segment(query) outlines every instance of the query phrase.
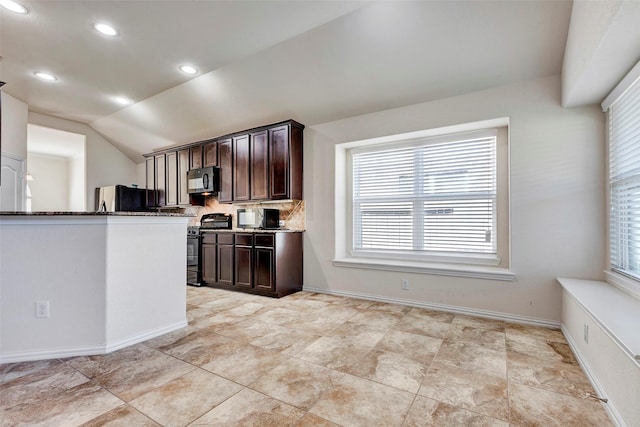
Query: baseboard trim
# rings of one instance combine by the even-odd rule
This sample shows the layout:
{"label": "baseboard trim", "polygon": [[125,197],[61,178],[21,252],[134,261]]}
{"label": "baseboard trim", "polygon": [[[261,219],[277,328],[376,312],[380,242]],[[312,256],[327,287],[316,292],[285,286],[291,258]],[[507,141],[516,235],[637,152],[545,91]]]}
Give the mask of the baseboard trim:
{"label": "baseboard trim", "polygon": [[[580,352],[569,332],[563,323],[561,326],[561,330],[567,341],[578,362],[582,368],[594,389],[598,397],[602,398],[606,398],[607,394],[606,392],[591,369],[589,364]],[[613,401],[609,399],[607,403],[601,402],[602,405],[612,421],[617,427],[627,427],[627,425],[617,410]]]}
{"label": "baseboard trim", "polygon": [[117,341],[112,343],[108,343],[105,347],[105,353],[109,353],[132,345],[140,343],[145,341],[185,327],[188,325],[187,319],[162,328],[136,335],[132,337]]}
{"label": "baseboard trim", "polygon": [[305,286],[304,291],[349,297],[359,299],[403,305],[434,310],[485,318],[510,322],[550,328],[560,328],[562,322],[531,317],[499,312],[442,304],[388,297],[384,297],[373,295],[347,291],[340,291],[309,287]]}
{"label": "baseboard trim", "polygon": [[63,358],[82,356],[100,355],[109,353],[156,337],[182,328],[187,326],[188,322],[185,320],[156,330],[150,331],[129,338],[104,345],[90,346],[83,346],[19,352],[0,354],[0,364]]}

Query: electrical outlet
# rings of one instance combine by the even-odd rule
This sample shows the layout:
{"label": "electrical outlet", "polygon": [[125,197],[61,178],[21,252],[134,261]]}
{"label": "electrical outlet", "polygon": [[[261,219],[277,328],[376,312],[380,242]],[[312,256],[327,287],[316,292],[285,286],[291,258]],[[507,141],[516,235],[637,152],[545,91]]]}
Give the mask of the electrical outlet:
{"label": "electrical outlet", "polygon": [[409,280],[404,278],[402,279],[401,280],[401,288],[404,290],[409,290]]}
{"label": "electrical outlet", "polygon": [[587,344],[589,341],[589,326],[586,324],[584,324],[584,340]]}
{"label": "electrical outlet", "polygon": [[50,314],[50,310],[49,301],[47,300],[44,300],[40,301],[36,301],[35,304],[35,317],[38,318],[49,318]]}

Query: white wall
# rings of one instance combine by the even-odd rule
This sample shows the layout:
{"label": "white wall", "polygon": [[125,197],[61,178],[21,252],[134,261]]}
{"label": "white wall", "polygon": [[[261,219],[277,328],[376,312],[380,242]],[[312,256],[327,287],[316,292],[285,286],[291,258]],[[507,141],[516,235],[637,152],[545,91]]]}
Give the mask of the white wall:
{"label": "white wall", "polygon": [[28,153],[28,170],[35,179],[29,182],[29,186],[32,194],[32,211],[58,211],[65,212],[70,210],[69,205],[70,196],[69,192],[70,184],[70,180],[69,171],[70,167],[68,158]]}
{"label": "white wall", "polygon": [[27,133],[28,105],[3,92],[1,96],[2,108],[2,132],[1,139],[2,137],[1,149],[3,153],[8,153],[26,159],[27,155]]}
{"label": "white wall", "polygon": [[[305,128],[304,172],[307,228],[304,250],[304,287],[385,298],[502,314],[524,321],[559,324],[561,317],[561,289],[555,280],[557,276],[601,279],[605,261],[605,171],[604,114],[595,106],[564,110],[560,105],[560,76],[509,85],[442,100],[394,109]],[[511,262],[517,280],[510,282],[334,267],[334,157],[334,144],[387,135],[492,119],[510,117]],[[401,277],[410,279],[410,291],[401,291]]]}
{"label": "white wall", "polygon": [[86,210],[90,211],[94,210],[94,193],[96,187],[120,184],[125,185],[138,184],[136,164],[95,131],[87,125],[54,117],[31,112],[29,116],[29,123],[86,135],[85,165],[86,169]]}
{"label": "white wall", "polygon": [[85,156],[77,156],[69,159],[69,211],[85,211],[86,201],[85,174]]}

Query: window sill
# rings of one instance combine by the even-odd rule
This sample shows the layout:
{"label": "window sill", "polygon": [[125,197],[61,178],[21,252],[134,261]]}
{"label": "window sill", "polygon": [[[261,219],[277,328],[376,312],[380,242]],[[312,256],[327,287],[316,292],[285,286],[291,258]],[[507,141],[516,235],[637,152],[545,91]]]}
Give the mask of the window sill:
{"label": "window sill", "polygon": [[368,269],[414,273],[472,278],[492,280],[511,281],[515,281],[515,274],[507,269],[486,267],[418,262],[381,259],[353,258],[340,258],[333,260],[333,265],[339,267]]}

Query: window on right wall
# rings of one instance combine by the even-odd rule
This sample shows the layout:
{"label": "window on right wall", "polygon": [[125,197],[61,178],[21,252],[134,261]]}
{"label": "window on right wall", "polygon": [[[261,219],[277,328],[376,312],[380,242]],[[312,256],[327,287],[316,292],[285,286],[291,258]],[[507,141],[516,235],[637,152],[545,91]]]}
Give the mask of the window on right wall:
{"label": "window on right wall", "polygon": [[608,277],[612,281],[628,289],[633,288],[640,289],[640,117],[640,62],[602,103],[603,110],[607,112],[609,153],[608,172],[609,212],[609,255],[611,272],[619,274],[623,277]]}

